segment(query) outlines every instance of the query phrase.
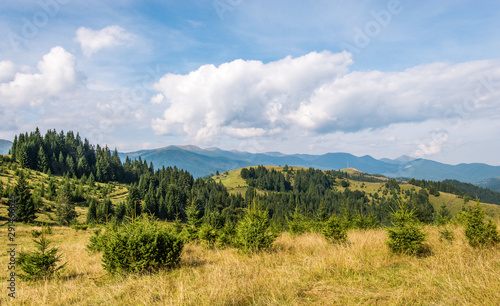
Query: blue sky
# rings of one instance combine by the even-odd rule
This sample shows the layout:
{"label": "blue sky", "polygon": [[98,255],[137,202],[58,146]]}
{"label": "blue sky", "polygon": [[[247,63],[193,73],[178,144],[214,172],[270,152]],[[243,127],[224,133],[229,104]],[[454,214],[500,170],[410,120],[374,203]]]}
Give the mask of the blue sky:
{"label": "blue sky", "polygon": [[105,144],[126,151],[183,144],[258,152],[272,151],[319,154],[338,152],[394,158],[403,155],[426,158],[448,163],[479,162],[499,165],[500,141],[500,3],[496,1],[260,1],[236,0],[180,1],[92,1],[43,0],[39,1],[0,1],[0,138],[12,139],[15,134],[39,128],[77,131],[95,143]]}

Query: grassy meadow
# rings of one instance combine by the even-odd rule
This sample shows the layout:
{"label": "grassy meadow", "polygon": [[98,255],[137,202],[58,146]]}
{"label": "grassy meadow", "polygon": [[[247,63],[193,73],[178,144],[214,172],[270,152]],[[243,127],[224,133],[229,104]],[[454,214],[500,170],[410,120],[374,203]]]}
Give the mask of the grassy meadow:
{"label": "grassy meadow", "polygon": [[[8,298],[5,286],[0,299],[1,304],[32,305],[246,305],[380,304],[471,305],[493,305],[500,301],[500,248],[474,249],[469,246],[464,237],[461,227],[450,227],[457,238],[451,243],[438,241],[438,227],[430,226],[425,228],[431,254],[425,257],[416,257],[391,254],[385,244],[386,232],[382,229],[348,231],[348,244],[342,245],[328,244],[321,235],[311,233],[293,237],[285,232],[276,240],[271,251],[248,256],[240,253],[235,249],[207,249],[197,244],[185,245],[178,267],[153,274],[124,276],[107,274],[101,266],[101,253],[89,254],[84,250],[92,231],[78,231],[65,227],[54,227],[49,239],[59,248],[67,267],[59,278],[43,281],[30,282],[18,281],[15,304]],[[19,226],[16,232],[17,243],[24,249],[32,249],[34,245],[30,236],[31,227]],[[0,265],[7,267],[7,252],[1,252]],[[0,228],[0,235],[7,238],[7,228]],[[6,272],[1,279],[6,284]]]}
{"label": "grassy meadow", "polygon": [[[35,221],[53,225],[53,233],[47,237],[62,255],[62,262],[67,262],[66,268],[58,278],[30,282],[17,279],[15,301],[8,297],[7,285],[9,257],[7,253],[8,229],[6,225],[7,205],[0,205],[0,236],[5,246],[0,255],[0,266],[4,267],[0,279],[4,285],[0,297],[0,305],[234,305],[341,305],[362,304],[403,305],[407,304],[442,305],[495,305],[500,303],[500,246],[484,249],[473,249],[466,241],[462,226],[449,225],[456,238],[453,242],[440,242],[437,226],[425,226],[426,242],[432,252],[424,257],[391,254],[386,245],[387,234],[384,228],[368,230],[349,230],[346,244],[336,245],[328,243],[321,234],[309,233],[294,237],[285,232],[278,237],[270,250],[249,256],[233,248],[207,248],[197,243],[185,244],[178,267],[152,274],[110,275],[103,269],[101,262],[102,253],[88,253],[85,248],[94,229],[82,230],[56,226],[54,210],[41,210]],[[232,192],[244,193],[248,185],[239,175],[239,169],[221,174],[213,179],[219,180]],[[16,224],[16,251],[35,249],[30,232],[34,229],[41,230],[41,227]],[[455,216],[463,204],[463,200],[454,195],[443,193],[438,197],[430,196],[430,201],[436,209],[442,204],[446,204]],[[127,196],[126,186],[118,184],[96,184],[100,187],[89,191],[96,194],[107,188],[109,196],[115,205]],[[369,194],[380,193],[383,183],[350,181],[349,188],[362,190]],[[30,171],[29,184],[36,193],[43,181],[46,186],[48,178],[44,173]],[[0,177],[5,187],[15,184],[14,170],[8,169],[3,165]],[[487,216],[498,222],[500,217],[500,205],[482,204]],[[77,207],[79,224],[85,222],[86,207]],[[43,199],[44,207],[54,206],[55,202]],[[402,183],[401,188],[420,188]]]}

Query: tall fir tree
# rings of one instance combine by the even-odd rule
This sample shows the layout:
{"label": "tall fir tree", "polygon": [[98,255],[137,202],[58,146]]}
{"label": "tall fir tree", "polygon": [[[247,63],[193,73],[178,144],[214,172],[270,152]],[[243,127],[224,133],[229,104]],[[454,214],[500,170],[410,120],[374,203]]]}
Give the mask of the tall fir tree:
{"label": "tall fir tree", "polygon": [[93,197],[88,197],[87,201],[89,206],[86,217],[86,222],[89,223],[93,223],[97,221],[97,204],[98,204],[97,200]]}
{"label": "tall fir tree", "polygon": [[27,182],[23,171],[20,171],[18,180],[16,185],[14,189],[14,195],[16,203],[16,221],[21,222],[29,223],[34,221],[36,217],[35,215],[36,211],[35,205],[32,199],[31,193],[28,186],[28,182]]}
{"label": "tall fir tree", "polygon": [[38,153],[37,163],[37,167],[39,171],[41,171],[45,173],[48,171],[49,167],[49,163],[48,158],[42,146],[40,146]]}

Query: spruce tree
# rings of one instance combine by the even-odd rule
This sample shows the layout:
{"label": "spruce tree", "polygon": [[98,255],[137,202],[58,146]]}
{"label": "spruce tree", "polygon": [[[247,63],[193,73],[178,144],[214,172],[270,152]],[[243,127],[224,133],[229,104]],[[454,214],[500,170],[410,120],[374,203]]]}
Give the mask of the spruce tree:
{"label": "spruce tree", "polygon": [[485,224],[484,217],[484,212],[478,201],[476,205],[467,215],[467,221],[465,229],[465,235],[469,242],[472,247],[479,247],[483,246],[494,245],[500,241],[500,237],[498,233],[496,224],[490,220]]}
{"label": "spruce tree", "polygon": [[196,239],[198,236],[198,232],[200,225],[201,222],[198,216],[199,212],[196,207],[193,197],[190,199],[188,199],[188,203],[189,203],[185,210],[187,218],[187,226],[185,230],[186,234],[185,233],[185,238],[189,241]]}
{"label": "spruce tree", "polygon": [[26,274],[19,274],[20,278],[27,280],[46,279],[57,275],[64,270],[66,263],[57,267],[58,262],[61,261],[62,255],[58,254],[58,247],[49,248],[50,243],[46,238],[43,230],[42,233],[41,238],[32,240],[36,243],[36,250],[31,252],[20,252],[17,262],[19,264],[21,269]]}
{"label": "spruce tree", "polygon": [[36,217],[35,214],[36,210],[25,176],[23,171],[20,171],[18,181],[14,189],[14,195],[16,206],[16,221],[21,222],[29,223],[34,221]]}
{"label": "spruce tree", "polygon": [[76,212],[74,203],[71,202],[69,197],[67,193],[66,192],[62,192],[59,196],[58,200],[58,204],[56,210],[56,214],[59,220],[60,224],[65,225],[70,225],[73,220],[78,216],[77,212]]}
{"label": "spruce tree", "polygon": [[37,163],[37,167],[39,171],[41,171],[45,173],[48,171],[49,167],[49,162],[46,154],[42,146],[40,146],[38,153]]}
{"label": "spruce tree", "polygon": [[396,253],[401,253],[411,255],[415,255],[420,254],[426,251],[423,243],[425,240],[426,235],[422,230],[415,215],[415,210],[411,210],[408,205],[408,200],[397,199],[398,209],[392,212],[391,217],[393,221],[393,227],[387,229],[389,239],[386,242],[390,250]]}
{"label": "spruce tree", "polygon": [[97,201],[95,198],[91,197],[89,197],[87,201],[89,204],[89,206],[86,217],[86,222],[89,223],[93,223],[97,221]]}
{"label": "spruce tree", "polygon": [[246,253],[254,253],[263,250],[269,249],[272,245],[277,236],[271,231],[269,218],[268,216],[268,212],[261,207],[256,197],[254,197],[253,205],[247,209],[247,213],[238,224],[236,230],[236,243],[239,249]]}

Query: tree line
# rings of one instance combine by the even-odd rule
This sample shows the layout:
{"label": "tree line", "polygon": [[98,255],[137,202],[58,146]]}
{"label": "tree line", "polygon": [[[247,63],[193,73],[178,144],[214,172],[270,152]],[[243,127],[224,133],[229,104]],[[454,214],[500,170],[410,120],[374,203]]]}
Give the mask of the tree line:
{"label": "tree line", "polygon": [[122,164],[116,149],[113,152],[106,146],[102,148],[98,145],[94,146],[86,139],[82,139],[78,133],[74,134],[71,130],[65,134],[62,130],[59,133],[55,130],[48,130],[43,138],[38,128],[34,132],[21,134],[15,136],[11,150],[12,157],[19,162],[21,167],[35,170],[46,173],[51,173],[57,175],[63,175],[67,174],[71,177],[79,178],[83,177],[87,178],[89,177],[98,182],[106,183],[111,181],[115,181],[125,183],[137,182],[142,174],[152,169],[152,164],[148,165],[145,160],[144,163],[140,158],[133,161],[127,157],[126,161]]}
{"label": "tree line", "polygon": [[464,198],[466,201],[478,198],[481,202],[500,205],[500,193],[491,190],[486,188],[479,187],[475,185],[470,183],[466,183],[455,180],[448,179],[441,181],[437,181],[417,180],[413,178],[407,183],[427,189],[431,194],[439,196],[439,191],[454,194]]}

